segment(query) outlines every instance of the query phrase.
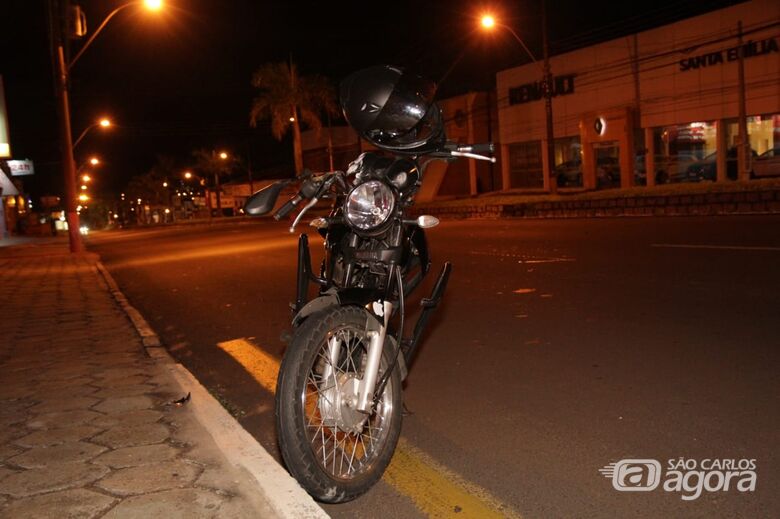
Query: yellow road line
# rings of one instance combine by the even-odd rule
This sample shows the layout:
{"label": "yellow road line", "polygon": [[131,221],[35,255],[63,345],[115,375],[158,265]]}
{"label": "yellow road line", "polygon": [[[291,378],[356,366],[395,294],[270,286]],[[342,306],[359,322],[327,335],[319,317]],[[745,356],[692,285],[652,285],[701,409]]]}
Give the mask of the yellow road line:
{"label": "yellow road line", "polygon": [[[393,458],[384,475],[383,480],[411,499],[419,509],[429,517],[442,518],[489,518],[510,517],[519,518],[520,515],[481,487],[467,481],[410,444],[405,439],[401,438]],[[248,340],[242,338],[219,343],[219,347],[233,358],[265,389],[274,395],[280,362],[276,359]]]}
{"label": "yellow road line", "polygon": [[402,493],[410,497],[418,508],[430,517],[441,518],[496,518],[507,517],[520,518],[519,514],[493,496],[485,489],[467,481],[459,475],[443,466],[426,454],[408,443],[405,439],[401,438],[393,458],[384,475],[383,479]]}
{"label": "yellow road line", "polygon": [[268,354],[259,347],[244,339],[237,339],[229,341],[218,343],[218,347],[227,353],[243,366],[246,371],[265,389],[275,395],[276,385],[280,364],[276,358]]}

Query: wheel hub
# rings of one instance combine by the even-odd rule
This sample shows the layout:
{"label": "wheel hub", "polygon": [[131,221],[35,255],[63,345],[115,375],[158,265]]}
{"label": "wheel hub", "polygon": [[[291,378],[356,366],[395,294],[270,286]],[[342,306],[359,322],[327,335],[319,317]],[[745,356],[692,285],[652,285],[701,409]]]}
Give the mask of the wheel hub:
{"label": "wheel hub", "polygon": [[[334,427],[347,432],[358,433],[362,430],[367,415],[357,410],[357,398],[360,381],[353,373],[342,373],[336,376],[336,384],[321,393],[318,399],[318,406],[325,426]],[[323,383],[330,386],[331,379]]]}

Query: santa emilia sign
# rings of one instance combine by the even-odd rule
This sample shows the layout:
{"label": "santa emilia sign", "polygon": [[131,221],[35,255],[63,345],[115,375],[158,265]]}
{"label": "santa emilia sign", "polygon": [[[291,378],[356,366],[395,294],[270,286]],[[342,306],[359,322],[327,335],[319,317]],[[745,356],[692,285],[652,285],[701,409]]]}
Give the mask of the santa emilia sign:
{"label": "santa emilia sign", "polygon": [[776,38],[769,38],[764,40],[754,41],[750,40],[742,45],[722,50],[699,55],[694,57],[686,58],[679,61],[680,72],[683,72],[722,64],[726,62],[731,62],[739,60],[741,48],[744,58],[749,58],[774,53],[780,52],[780,48]]}

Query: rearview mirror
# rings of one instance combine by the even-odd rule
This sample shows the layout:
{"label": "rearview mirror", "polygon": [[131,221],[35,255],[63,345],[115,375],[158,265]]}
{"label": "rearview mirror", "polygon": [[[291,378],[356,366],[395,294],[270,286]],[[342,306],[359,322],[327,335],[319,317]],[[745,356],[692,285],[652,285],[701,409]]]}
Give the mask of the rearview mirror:
{"label": "rearview mirror", "polygon": [[261,216],[270,213],[274,207],[281,191],[289,184],[289,180],[283,180],[270,185],[252,194],[247,200],[244,205],[244,211],[248,214],[254,216]]}

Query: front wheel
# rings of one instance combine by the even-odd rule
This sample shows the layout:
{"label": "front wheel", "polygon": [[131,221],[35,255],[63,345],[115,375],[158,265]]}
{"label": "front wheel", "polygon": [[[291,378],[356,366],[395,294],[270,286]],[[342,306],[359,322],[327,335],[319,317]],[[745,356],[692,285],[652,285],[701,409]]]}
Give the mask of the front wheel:
{"label": "front wheel", "polygon": [[[364,309],[356,307],[333,307],[311,315],[297,330],[281,364],[277,385],[276,408],[277,433],[282,456],[291,474],[314,498],[324,502],[337,503],[351,500],[364,493],[379,480],[389,463],[397,443],[401,427],[401,381],[398,368],[393,370],[382,394],[370,413],[361,413],[354,408],[356,389],[362,377],[370,341],[367,335],[367,324],[372,317]],[[391,356],[394,349],[386,338],[380,366],[380,376],[392,363]]]}

